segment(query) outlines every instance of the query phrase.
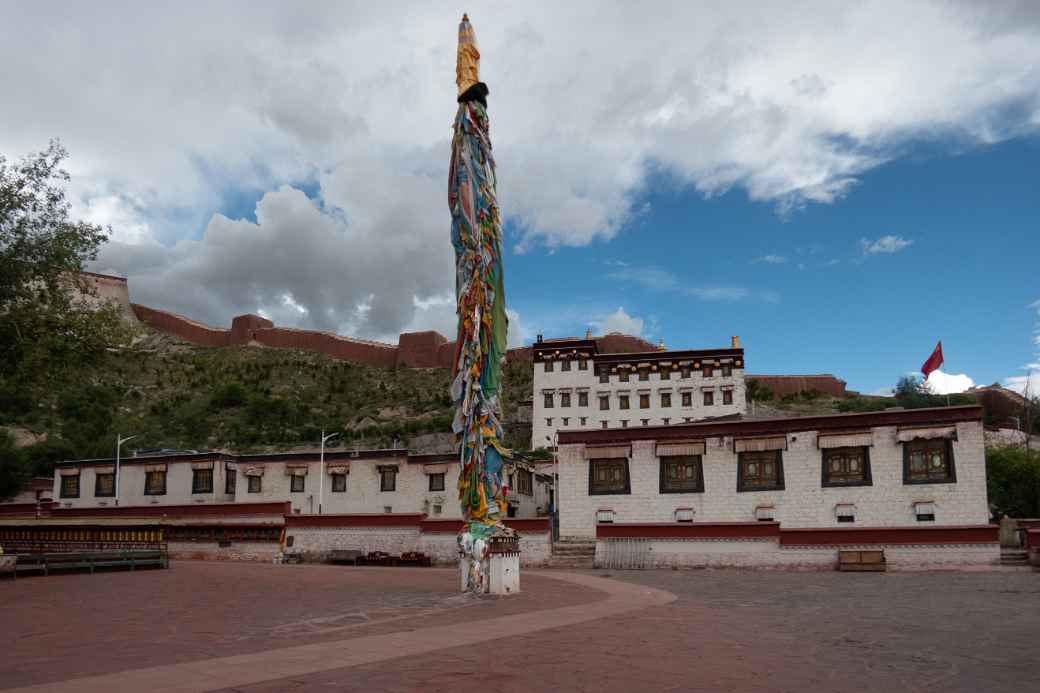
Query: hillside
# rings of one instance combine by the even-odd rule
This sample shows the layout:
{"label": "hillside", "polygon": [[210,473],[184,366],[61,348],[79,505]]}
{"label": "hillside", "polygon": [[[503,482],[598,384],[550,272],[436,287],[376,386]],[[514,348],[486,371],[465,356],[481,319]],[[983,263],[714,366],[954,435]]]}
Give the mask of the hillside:
{"label": "hillside", "polygon": [[[420,452],[450,451],[452,444],[451,425],[452,405],[448,392],[450,373],[444,369],[383,368],[334,360],[325,355],[309,352],[241,346],[199,347],[147,329],[131,348],[110,351],[103,360],[90,366],[83,380],[62,393],[0,402],[0,422],[46,436],[49,442],[39,447],[42,458],[112,456],[115,433],[138,436],[124,448],[222,449],[251,452],[317,447],[323,430],[342,432],[341,438],[330,441],[330,447],[385,447],[396,443]],[[506,367],[503,403],[507,413],[507,443],[520,449],[526,447],[530,429],[508,420],[518,401],[530,398],[531,364],[519,363]]]}

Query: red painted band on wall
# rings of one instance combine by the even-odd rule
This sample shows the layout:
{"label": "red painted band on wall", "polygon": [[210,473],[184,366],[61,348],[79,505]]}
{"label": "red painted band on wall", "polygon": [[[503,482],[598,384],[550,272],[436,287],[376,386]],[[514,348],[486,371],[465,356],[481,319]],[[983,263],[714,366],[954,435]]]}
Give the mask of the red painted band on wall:
{"label": "red painted band on wall", "polygon": [[749,538],[774,538],[780,535],[779,522],[734,522],[732,523],[629,523],[625,524],[605,523],[598,524],[596,528],[596,538],[648,538],[681,539],[728,538],[740,539]]}
{"label": "red painted band on wall", "polygon": [[283,516],[291,512],[291,502],[270,502],[268,503],[230,503],[218,504],[129,506],[86,508],[53,508],[51,515],[55,518],[94,517],[156,517],[169,516],[178,517],[213,516],[270,515]]}
{"label": "red painted band on wall", "polygon": [[[549,518],[525,518],[521,519],[505,519],[506,526],[521,533],[548,533],[550,528]],[[458,534],[464,527],[463,520],[424,520],[421,524],[422,533],[433,533]]]}
{"label": "red painted band on wall", "polygon": [[832,546],[862,544],[951,544],[998,543],[999,528],[995,525],[973,525],[968,526],[900,527],[872,528],[835,528],[785,529],[781,530],[781,546]]}
{"label": "red painted band on wall", "polygon": [[421,525],[424,515],[419,513],[382,514],[375,513],[371,514],[343,514],[321,515],[305,515],[287,514],[285,518],[287,528],[330,527],[414,527],[418,529]]}

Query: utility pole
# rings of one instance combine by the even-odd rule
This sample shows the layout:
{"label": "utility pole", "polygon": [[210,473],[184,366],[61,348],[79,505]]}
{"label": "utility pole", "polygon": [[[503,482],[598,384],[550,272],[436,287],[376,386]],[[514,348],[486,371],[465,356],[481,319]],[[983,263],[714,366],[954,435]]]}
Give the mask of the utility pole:
{"label": "utility pole", "polygon": [[114,485],[115,505],[119,506],[119,491],[120,487],[119,483],[120,475],[120,450],[122,444],[138,436],[137,435],[129,436],[124,438],[117,434],[117,439],[116,458],[114,480]]}
{"label": "utility pole", "polygon": [[325,474],[324,455],[325,443],[330,439],[341,434],[333,433],[326,435],[323,427],[322,434],[320,453],[319,480],[318,514],[322,514],[324,481]]}

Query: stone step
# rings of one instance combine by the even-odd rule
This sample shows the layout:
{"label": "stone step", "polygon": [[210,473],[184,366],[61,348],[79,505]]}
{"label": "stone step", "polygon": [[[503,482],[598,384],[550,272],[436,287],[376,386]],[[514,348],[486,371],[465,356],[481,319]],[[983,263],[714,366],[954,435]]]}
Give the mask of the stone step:
{"label": "stone step", "polygon": [[563,545],[553,545],[553,555],[594,555],[596,547],[593,543],[592,545],[582,546],[573,545],[569,546]]}
{"label": "stone step", "polygon": [[569,559],[562,559],[555,557],[549,561],[549,568],[576,569],[590,569],[594,568],[594,562],[591,557],[583,560]]}

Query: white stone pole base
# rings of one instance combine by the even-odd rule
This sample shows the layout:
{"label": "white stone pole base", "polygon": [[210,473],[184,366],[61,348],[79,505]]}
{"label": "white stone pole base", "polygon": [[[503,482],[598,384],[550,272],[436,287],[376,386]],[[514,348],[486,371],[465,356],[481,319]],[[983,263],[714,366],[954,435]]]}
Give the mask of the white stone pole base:
{"label": "white stone pole base", "polygon": [[[479,594],[485,594],[506,595],[520,593],[520,577],[519,554],[492,554],[482,561],[465,556],[461,557],[459,561],[460,588],[461,592],[471,592]],[[475,586],[470,582],[474,580],[479,583]],[[475,566],[479,571],[474,571]]]}

